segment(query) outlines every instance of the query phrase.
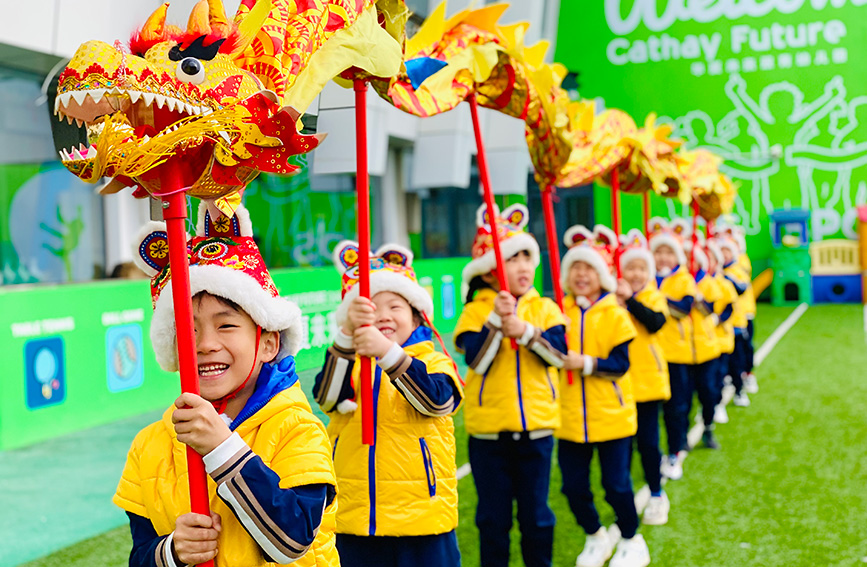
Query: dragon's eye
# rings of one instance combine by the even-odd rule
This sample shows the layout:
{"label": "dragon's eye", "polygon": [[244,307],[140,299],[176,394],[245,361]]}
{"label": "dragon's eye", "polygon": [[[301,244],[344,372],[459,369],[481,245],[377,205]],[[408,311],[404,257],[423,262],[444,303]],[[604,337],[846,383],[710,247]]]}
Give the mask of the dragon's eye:
{"label": "dragon's eye", "polygon": [[183,82],[187,82],[198,85],[204,81],[205,77],[205,70],[201,61],[193,57],[187,57],[178,62],[176,70],[176,75],[179,80]]}

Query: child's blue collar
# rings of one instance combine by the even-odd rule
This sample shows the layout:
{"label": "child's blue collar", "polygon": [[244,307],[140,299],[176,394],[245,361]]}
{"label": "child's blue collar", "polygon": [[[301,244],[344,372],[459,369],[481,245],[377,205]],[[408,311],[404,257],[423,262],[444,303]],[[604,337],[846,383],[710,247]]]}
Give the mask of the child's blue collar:
{"label": "child's blue collar", "polygon": [[267,363],[263,364],[257,379],[255,390],[239,414],[232,422],[229,427],[233,431],[247,419],[253,415],[268,403],[276,395],[292,386],[299,380],[295,367],[295,361],[293,356],[288,356],[276,363]]}
{"label": "child's blue collar", "polygon": [[400,347],[405,347],[427,341],[432,341],[432,330],[428,327],[424,325],[419,325],[412,333],[408,339]]}

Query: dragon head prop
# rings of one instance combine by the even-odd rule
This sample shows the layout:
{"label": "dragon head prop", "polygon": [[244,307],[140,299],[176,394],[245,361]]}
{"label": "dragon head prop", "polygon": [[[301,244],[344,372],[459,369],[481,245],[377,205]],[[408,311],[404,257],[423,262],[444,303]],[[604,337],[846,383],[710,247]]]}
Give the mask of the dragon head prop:
{"label": "dragon head prop", "polygon": [[[139,185],[136,196],[163,196],[181,186],[189,195],[211,201],[239,192],[261,171],[288,175],[298,169],[287,162],[290,156],[311,151],[323,140],[321,135],[300,135],[297,129],[299,113],[318,91],[318,82],[305,78],[311,60],[334,37],[341,45],[354,25],[367,18],[375,18],[374,0],[318,0],[312,3],[295,0],[243,0],[233,21],[227,20],[221,0],[202,0],[194,7],[185,30],[166,23],[167,3],[157,9],[124,47],[93,40],[82,44],[60,76],[54,114],[87,129],[87,143],[60,152],[64,165],[79,178],[94,183],[104,177],[114,178],[101,192],[115,192],[127,186]],[[163,164],[172,164],[176,177],[170,187],[165,184]],[[340,65],[353,63],[344,59]]]}

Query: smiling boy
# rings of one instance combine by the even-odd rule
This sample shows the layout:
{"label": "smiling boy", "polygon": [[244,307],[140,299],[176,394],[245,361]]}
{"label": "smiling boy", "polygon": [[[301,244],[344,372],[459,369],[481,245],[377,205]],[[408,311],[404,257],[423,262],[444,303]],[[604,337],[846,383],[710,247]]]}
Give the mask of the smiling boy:
{"label": "smiling boy", "polygon": [[[113,502],[128,512],[133,543],[129,563],[131,567],[177,567],[214,560],[217,566],[266,566],[293,562],[297,565],[339,566],[333,534],[336,486],[327,436],[321,423],[314,417],[299,384],[293,357],[299,342],[300,312],[294,304],[279,297],[253,239],[247,212],[241,207],[230,223],[214,223],[205,209],[200,209],[199,235],[190,242],[190,272],[200,395],[184,392],[157,422],[143,429],[134,440]],[[177,351],[169,265],[160,245],[166,238],[164,225],[153,223],[143,232],[136,260],[151,276],[155,309],[150,336],[159,362],[166,371],[177,371]],[[210,516],[189,513],[186,446],[198,452],[212,481],[209,485]]]}

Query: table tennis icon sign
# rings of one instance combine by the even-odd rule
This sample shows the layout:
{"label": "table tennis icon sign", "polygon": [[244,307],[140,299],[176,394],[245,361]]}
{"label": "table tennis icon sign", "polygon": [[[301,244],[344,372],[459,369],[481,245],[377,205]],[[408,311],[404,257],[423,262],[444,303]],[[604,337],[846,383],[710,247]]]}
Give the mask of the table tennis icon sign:
{"label": "table tennis icon sign", "polygon": [[25,377],[26,385],[25,394],[27,406],[30,410],[60,404],[65,400],[66,394],[64,340],[60,337],[47,337],[28,341],[25,345]]}

